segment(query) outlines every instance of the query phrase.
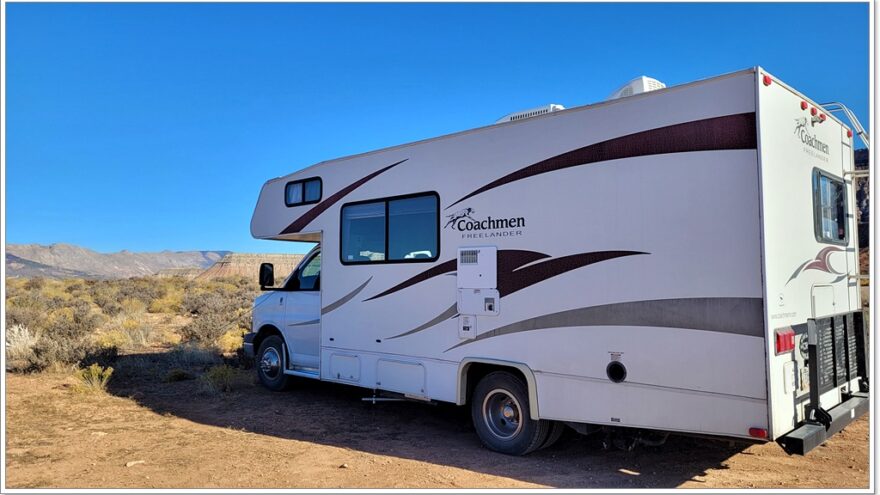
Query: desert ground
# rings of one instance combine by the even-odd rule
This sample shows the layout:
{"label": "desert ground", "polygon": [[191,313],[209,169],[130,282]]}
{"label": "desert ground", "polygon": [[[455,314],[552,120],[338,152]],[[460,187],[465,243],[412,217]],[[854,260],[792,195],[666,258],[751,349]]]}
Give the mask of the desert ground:
{"label": "desert ground", "polygon": [[271,392],[257,384],[255,372],[241,354],[241,335],[250,325],[249,308],[257,290],[248,279],[187,280],[180,277],[147,277],[111,281],[6,279],[6,488],[523,488],[534,487],[595,488],[868,488],[869,481],[869,420],[863,417],[805,457],[789,456],[776,444],[747,444],[675,435],[660,447],[637,447],[633,452],[603,449],[600,435],[584,437],[570,431],[556,445],[523,457],[510,457],[487,450],[476,437],[467,407],[409,402],[368,402],[369,390],[306,380],[297,381],[289,392]]}
{"label": "desert ground", "polygon": [[[168,383],[152,372],[113,377],[107,394],[77,392],[75,380],[65,373],[7,374],[7,488],[242,488],[246,487],[367,488],[507,488],[552,487],[577,488],[868,488],[869,479],[869,421],[863,417],[806,457],[787,456],[777,444],[748,445],[672,435],[663,447],[639,447],[634,451],[602,450],[600,439],[569,433],[553,447],[517,459],[484,449],[474,434],[466,408],[405,402],[373,404],[360,400],[370,392],[332,384],[302,381],[286,392],[271,392],[254,383],[252,371],[236,370],[231,392],[205,396],[197,379]],[[119,360],[144,358],[123,356]]]}

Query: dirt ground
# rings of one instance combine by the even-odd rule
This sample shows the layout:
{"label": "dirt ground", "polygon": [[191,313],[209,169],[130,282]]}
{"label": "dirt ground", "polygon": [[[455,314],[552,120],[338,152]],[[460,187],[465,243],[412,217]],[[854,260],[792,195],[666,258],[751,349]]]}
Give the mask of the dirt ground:
{"label": "dirt ground", "polygon": [[242,488],[247,487],[370,488],[517,488],[540,487],[593,488],[682,487],[705,488],[868,488],[869,479],[869,424],[866,417],[859,420],[806,457],[787,456],[777,444],[747,445],[672,435],[663,447],[641,447],[632,452],[602,450],[599,439],[568,433],[556,446],[517,459],[485,450],[475,436],[466,408],[405,402],[370,404],[361,400],[368,392],[332,384],[301,381],[290,392],[272,393],[255,384],[251,372],[240,371],[233,392],[212,396],[200,395],[197,380],[166,383],[150,377],[114,378],[109,394],[83,394],[72,389],[73,379],[63,374],[21,375],[7,374],[7,488]]}

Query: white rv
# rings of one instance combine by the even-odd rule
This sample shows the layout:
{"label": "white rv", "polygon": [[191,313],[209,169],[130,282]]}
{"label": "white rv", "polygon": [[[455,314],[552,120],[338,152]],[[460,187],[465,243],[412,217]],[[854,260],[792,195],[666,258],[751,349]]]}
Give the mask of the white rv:
{"label": "white rv", "polygon": [[271,265],[261,267],[261,283],[268,291],[257,299],[245,348],[256,356],[259,378],[269,389],[282,389],[293,376],[348,384],[409,398],[469,405],[478,436],[491,450],[520,455],[552,444],[567,424],[580,432],[615,431],[631,440],[655,441],[663,431],[778,442],[790,453],[806,453],[869,409],[865,319],[861,311],[853,186],[853,132],[824,108],[758,67],[697,82],[635,94],[592,105],[551,111],[463,132],[320,163],[264,183],[250,225],[254,238],[311,242],[317,245],[293,273],[275,287]]}

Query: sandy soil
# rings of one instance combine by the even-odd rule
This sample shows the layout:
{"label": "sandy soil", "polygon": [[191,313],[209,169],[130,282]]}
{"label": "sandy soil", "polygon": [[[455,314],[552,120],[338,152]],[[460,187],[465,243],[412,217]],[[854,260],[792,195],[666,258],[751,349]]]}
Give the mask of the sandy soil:
{"label": "sandy soil", "polygon": [[365,391],[322,383],[300,382],[290,392],[272,393],[254,384],[250,372],[242,372],[234,392],[213,396],[200,395],[197,380],[168,383],[147,374],[135,378],[114,377],[109,395],[87,395],[72,390],[72,378],[59,374],[26,376],[7,374],[7,487],[112,488],[324,487],[406,487],[410,488],[507,487],[634,488],[638,487],[765,488],[868,488],[869,423],[864,417],[806,457],[789,457],[776,444],[748,445],[685,437],[671,437],[664,446],[627,452],[602,450],[598,439],[568,433],[558,445],[522,458],[507,457],[484,449],[475,436],[466,409],[452,406],[403,403],[368,404],[360,400]]}

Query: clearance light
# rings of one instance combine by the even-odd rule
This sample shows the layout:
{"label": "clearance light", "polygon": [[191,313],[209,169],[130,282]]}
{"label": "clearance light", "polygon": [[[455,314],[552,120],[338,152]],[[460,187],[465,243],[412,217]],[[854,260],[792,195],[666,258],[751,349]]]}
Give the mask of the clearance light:
{"label": "clearance light", "polygon": [[852,131],[848,129],[847,132],[847,136],[848,138],[852,138],[853,134],[853,132]]}
{"label": "clearance light", "polygon": [[766,429],[760,428],[754,428],[754,427],[749,429],[749,436],[756,438],[759,438],[764,439],[768,438],[768,433]]}
{"label": "clearance light", "polygon": [[812,107],[810,112],[812,116],[816,116],[818,112],[818,110],[814,107]]}
{"label": "clearance light", "polygon": [[808,107],[808,106],[807,102],[803,101],[800,103],[800,107],[802,110],[806,110]]}
{"label": "clearance light", "polygon": [[792,328],[788,327],[784,328],[776,329],[775,333],[776,355],[791,351],[794,349],[795,334]]}
{"label": "clearance light", "polygon": [[769,75],[764,75],[763,78],[763,83],[765,86],[769,86],[770,85],[772,81]]}
{"label": "clearance light", "polygon": [[820,121],[824,122],[826,119],[826,115],[824,114],[820,114],[819,117]]}

